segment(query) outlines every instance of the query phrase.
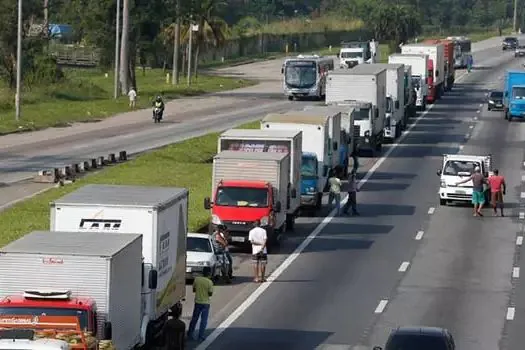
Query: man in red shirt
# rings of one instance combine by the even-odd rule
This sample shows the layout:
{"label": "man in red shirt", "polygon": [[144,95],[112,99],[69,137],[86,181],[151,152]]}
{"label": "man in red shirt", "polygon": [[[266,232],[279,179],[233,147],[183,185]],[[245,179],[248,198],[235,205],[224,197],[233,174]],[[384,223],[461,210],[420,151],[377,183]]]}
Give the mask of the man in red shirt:
{"label": "man in red shirt", "polygon": [[504,216],[503,207],[503,196],[506,192],[506,185],[504,177],[499,175],[499,171],[496,169],[493,170],[494,175],[488,177],[488,182],[490,187],[491,195],[491,201],[495,215],[497,215],[497,209],[498,203],[500,206],[500,210],[502,218]]}

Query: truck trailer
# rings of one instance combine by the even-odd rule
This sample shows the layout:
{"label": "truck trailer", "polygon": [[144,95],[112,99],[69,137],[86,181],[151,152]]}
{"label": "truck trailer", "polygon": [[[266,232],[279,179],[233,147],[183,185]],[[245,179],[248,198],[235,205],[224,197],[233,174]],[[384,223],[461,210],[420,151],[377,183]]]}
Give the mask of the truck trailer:
{"label": "truck trailer", "polygon": [[504,94],[504,118],[510,122],[514,118],[525,119],[525,71],[521,70],[509,70],[506,72]]}
{"label": "truck trailer", "polygon": [[445,64],[445,72],[444,91],[450,91],[454,85],[455,79],[455,45],[452,40],[442,39],[429,39],[423,42],[430,44],[438,44],[442,43],[444,48]]}
{"label": "truck trailer", "polygon": [[186,243],[188,219],[188,190],[183,188],[112,185],[87,185],[51,203],[51,221],[50,226],[52,231],[67,231],[80,233],[99,232],[109,233],[114,232],[143,234],[142,254],[146,270],[143,276],[149,276],[153,270],[158,276],[158,284],[154,290],[147,282],[142,285],[142,302],[144,306],[142,320],[142,342],[150,343],[161,336],[170,310],[182,308],[182,301],[185,297],[186,251]]}
{"label": "truck trailer", "polygon": [[[85,330],[102,339],[110,337],[116,349],[132,349],[141,343],[142,306],[141,297],[143,274],[142,249],[142,235],[136,234],[86,232],[82,234],[75,232],[57,232],[35,231],[0,249],[0,315],[11,315],[36,317],[45,316],[78,316],[80,329]],[[156,281],[149,281],[153,288]]]}
{"label": "truck trailer", "polygon": [[428,93],[428,84],[430,75],[428,68],[429,65],[428,60],[428,55],[424,54],[393,54],[389,56],[388,64],[399,63],[411,67],[411,71],[412,85],[416,92],[416,99],[415,104],[417,109],[421,110],[425,110]]}

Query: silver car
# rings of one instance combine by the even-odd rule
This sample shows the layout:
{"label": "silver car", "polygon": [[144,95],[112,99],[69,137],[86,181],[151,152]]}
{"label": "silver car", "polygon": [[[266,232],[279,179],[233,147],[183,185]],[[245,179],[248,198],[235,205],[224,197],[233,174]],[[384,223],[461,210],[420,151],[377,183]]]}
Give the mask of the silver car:
{"label": "silver car", "polygon": [[525,56],[525,45],[519,45],[515,50],[515,57],[518,57]]}

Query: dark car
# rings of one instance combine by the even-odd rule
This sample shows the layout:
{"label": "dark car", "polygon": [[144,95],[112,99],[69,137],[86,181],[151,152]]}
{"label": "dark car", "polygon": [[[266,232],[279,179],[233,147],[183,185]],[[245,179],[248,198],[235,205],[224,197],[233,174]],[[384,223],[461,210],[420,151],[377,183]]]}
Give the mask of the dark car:
{"label": "dark car", "polygon": [[512,49],[516,49],[516,48],[518,45],[518,39],[515,37],[505,37],[502,43],[502,50]]}
{"label": "dark car", "polygon": [[487,101],[488,109],[489,111],[494,110],[502,110],[504,109],[503,100],[503,91],[492,91],[488,94]]}
{"label": "dark car", "polygon": [[[451,334],[449,331],[443,328],[418,326],[411,326],[407,327],[400,327],[391,332],[384,350],[451,350],[455,350],[455,343]],[[383,350],[381,347],[374,347],[374,350]]]}

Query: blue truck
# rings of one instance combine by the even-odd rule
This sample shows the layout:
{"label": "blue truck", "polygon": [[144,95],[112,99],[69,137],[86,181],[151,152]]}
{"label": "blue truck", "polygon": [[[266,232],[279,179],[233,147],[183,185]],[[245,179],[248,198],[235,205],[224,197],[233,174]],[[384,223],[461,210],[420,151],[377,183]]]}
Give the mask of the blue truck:
{"label": "blue truck", "polygon": [[504,108],[505,118],[510,122],[514,118],[525,119],[525,71],[520,71],[516,70],[510,71],[510,70],[506,72],[504,96]]}

